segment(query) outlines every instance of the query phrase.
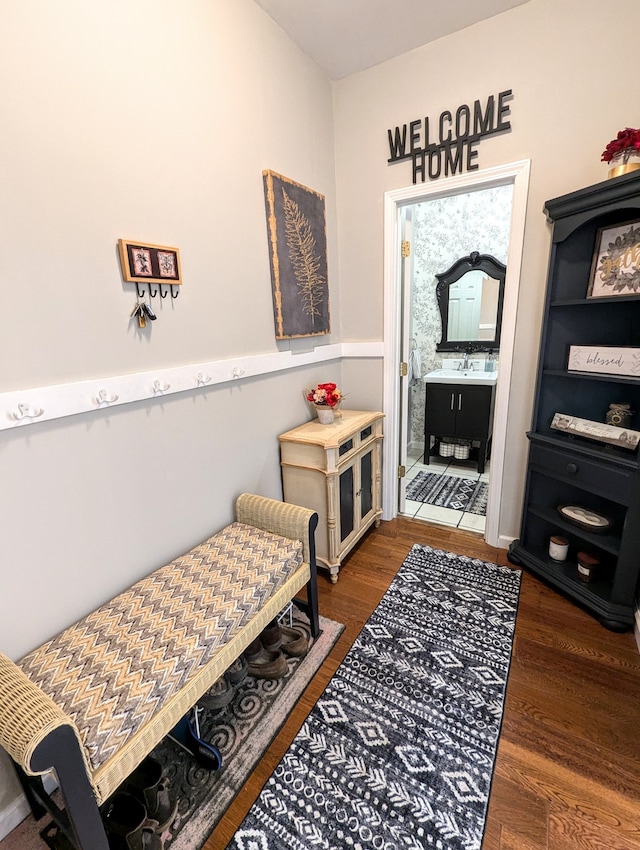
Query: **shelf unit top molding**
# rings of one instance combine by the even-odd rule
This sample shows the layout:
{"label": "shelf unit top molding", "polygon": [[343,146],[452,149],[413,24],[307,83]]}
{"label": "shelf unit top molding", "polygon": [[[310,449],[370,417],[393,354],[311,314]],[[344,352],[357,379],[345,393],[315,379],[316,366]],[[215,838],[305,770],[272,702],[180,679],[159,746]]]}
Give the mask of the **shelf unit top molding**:
{"label": "shelf unit top molding", "polygon": [[596,216],[618,211],[621,204],[630,209],[640,209],[640,171],[634,171],[547,201],[543,207],[549,221],[554,222],[553,242],[562,242],[577,228]]}

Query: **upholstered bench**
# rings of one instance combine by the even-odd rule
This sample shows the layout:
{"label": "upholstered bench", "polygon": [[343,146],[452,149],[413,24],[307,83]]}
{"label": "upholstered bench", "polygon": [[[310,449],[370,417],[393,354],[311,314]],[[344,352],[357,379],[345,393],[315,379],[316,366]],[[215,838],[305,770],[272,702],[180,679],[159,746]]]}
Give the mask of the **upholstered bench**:
{"label": "upholstered bench", "polygon": [[[244,493],[236,502],[236,521],[184,555],[156,571],[16,663],[0,653],[0,743],[14,760],[35,814],[50,810],[79,850],[109,850],[98,808],[290,600],[306,585],[306,602],[295,601],[307,611],[314,636],[319,634],[314,538],[318,515],[307,509]],[[39,775],[53,768],[66,805],[62,812],[45,793]]]}

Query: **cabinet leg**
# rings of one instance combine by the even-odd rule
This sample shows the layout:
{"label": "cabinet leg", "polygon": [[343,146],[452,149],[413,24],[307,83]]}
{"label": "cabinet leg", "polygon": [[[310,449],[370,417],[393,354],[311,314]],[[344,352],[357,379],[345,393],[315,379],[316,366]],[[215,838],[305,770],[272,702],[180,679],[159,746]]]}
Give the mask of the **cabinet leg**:
{"label": "cabinet leg", "polygon": [[430,441],[431,435],[429,434],[425,434],[424,449],[423,462],[425,465],[429,465],[429,461],[431,449]]}
{"label": "cabinet leg", "polygon": [[487,441],[485,440],[480,442],[478,454],[478,470],[479,474],[483,474],[485,470],[485,466],[487,450]]}
{"label": "cabinet leg", "polygon": [[524,565],[518,555],[514,552],[514,548],[519,544],[519,540],[514,540],[511,544],[508,550],[507,554],[507,558],[510,563],[516,566],[521,567]]}
{"label": "cabinet leg", "polygon": [[608,630],[614,632],[628,632],[631,628],[630,624],[619,621],[612,619],[603,618],[599,618],[600,623]]}

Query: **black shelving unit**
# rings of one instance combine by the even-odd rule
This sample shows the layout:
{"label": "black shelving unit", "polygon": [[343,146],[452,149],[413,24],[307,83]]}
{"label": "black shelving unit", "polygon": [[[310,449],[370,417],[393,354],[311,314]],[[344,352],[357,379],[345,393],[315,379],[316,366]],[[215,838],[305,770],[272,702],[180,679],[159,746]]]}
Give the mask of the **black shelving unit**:
{"label": "black shelving unit", "polygon": [[[532,427],[528,435],[530,446],[520,538],[510,546],[509,560],[523,566],[594,614],[606,628],[617,631],[629,629],[634,621],[634,600],[640,569],[640,466],[637,452],[574,436],[550,428],[556,412],[602,423],[611,402],[628,402],[635,413],[630,427],[640,431],[640,378],[567,372],[569,345],[640,347],[640,294],[587,298],[587,294],[598,229],[640,220],[640,172],[631,173],[546,202],[545,211],[553,226],[553,233]],[[557,509],[561,504],[578,504],[611,518],[613,526],[605,533],[595,533],[564,520]],[[584,582],[578,578],[576,555],[583,550],[599,558],[600,566],[596,581]],[[561,564],[548,556],[548,538],[557,533],[569,539],[569,558]]]}

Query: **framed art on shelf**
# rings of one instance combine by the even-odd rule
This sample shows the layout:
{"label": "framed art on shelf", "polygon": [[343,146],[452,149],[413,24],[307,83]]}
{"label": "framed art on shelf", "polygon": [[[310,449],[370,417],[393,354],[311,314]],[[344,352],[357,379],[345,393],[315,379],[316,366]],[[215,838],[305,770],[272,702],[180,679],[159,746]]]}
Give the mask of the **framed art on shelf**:
{"label": "framed art on shelf", "polygon": [[611,227],[603,227],[598,230],[596,236],[596,247],[592,263],[587,298],[594,298],[618,296],[640,296],[640,219]]}
{"label": "framed art on shelf", "polygon": [[553,417],[550,427],[568,434],[602,442],[608,444],[631,450],[637,449],[640,438],[640,432],[634,430],[585,419],[557,412]]}

